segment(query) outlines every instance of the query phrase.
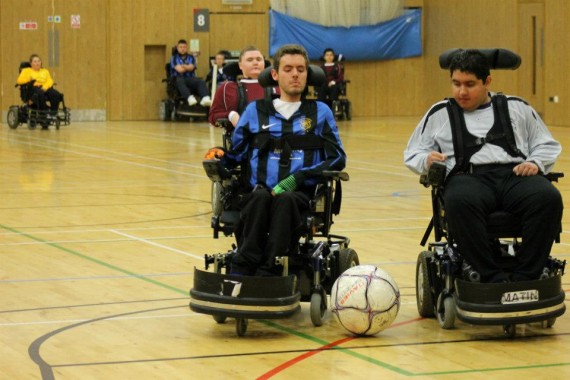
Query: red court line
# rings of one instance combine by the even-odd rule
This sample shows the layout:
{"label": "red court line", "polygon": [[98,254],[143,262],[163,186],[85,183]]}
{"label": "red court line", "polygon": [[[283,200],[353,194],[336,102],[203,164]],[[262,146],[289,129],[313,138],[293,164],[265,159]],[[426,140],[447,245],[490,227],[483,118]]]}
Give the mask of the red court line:
{"label": "red court line", "polygon": [[[314,350],[307,352],[288,361],[276,367],[257,378],[256,380],[264,380],[268,379],[290,367],[302,361],[323,351],[326,351],[332,348],[340,345],[349,341],[360,338],[357,336],[352,336],[346,338],[335,341]],[[420,317],[414,319],[394,324],[388,327],[388,329],[397,327],[411,323],[419,321],[425,318]]]}

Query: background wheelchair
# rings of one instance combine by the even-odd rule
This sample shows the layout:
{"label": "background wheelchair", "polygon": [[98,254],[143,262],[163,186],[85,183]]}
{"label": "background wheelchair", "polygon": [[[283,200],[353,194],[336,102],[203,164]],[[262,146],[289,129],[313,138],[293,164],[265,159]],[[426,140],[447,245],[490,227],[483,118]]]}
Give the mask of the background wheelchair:
{"label": "background wheelchair", "polygon": [[[240,336],[246,333],[248,317],[267,319],[288,317],[300,310],[300,301],[310,301],[310,315],[313,325],[320,326],[327,308],[327,297],[335,280],[348,268],[359,265],[358,254],[349,247],[350,238],[329,233],[335,216],[340,212],[342,193],[341,182],[350,179],[346,172],[325,172],[323,181],[316,188],[310,204],[310,210],[305,216],[305,225],[297,247],[289,257],[276,257],[276,264],[282,268],[282,276],[272,277],[242,276],[230,275],[231,257],[238,251],[235,243],[229,252],[205,255],[206,270],[213,265],[213,273],[195,269],[194,286],[190,291],[190,307],[192,311],[213,315],[215,322],[223,323],[227,317],[236,318],[236,333]],[[211,221],[214,238],[218,238],[221,231],[225,236],[234,235],[240,241],[239,219],[240,211],[238,206],[240,198],[245,195],[242,174],[240,167],[230,170],[224,168],[218,160],[205,160],[203,166],[212,183],[212,205],[213,215]],[[325,77],[321,69],[313,65],[310,69],[310,83],[317,82]],[[264,87],[277,84],[270,77],[268,67],[258,79]]]}
{"label": "background wheelchair", "polygon": [[[351,101],[347,97],[347,87],[350,81],[345,79],[339,83],[339,96],[338,100],[332,101],[330,107],[337,120],[351,120],[352,116],[351,111]],[[342,54],[338,54],[335,58],[334,62],[338,62],[340,67],[344,75],[344,58]],[[315,94],[318,98],[319,92],[319,86],[315,86],[314,89]]]}
{"label": "background wheelchair", "polygon": [[[59,131],[60,125],[70,125],[70,114],[69,109],[65,105],[63,93],[60,108],[56,115],[51,115],[48,109],[44,110],[39,108],[39,104],[35,98],[34,93],[33,83],[29,83],[22,85],[14,85],[20,88],[20,97],[23,103],[20,107],[16,105],[10,106],[7,115],[7,121],[10,128],[15,130],[21,124],[27,124],[29,129],[35,129],[38,124],[45,128],[54,125]],[[19,71],[31,65],[26,61],[20,64]]]}
{"label": "background wheelchair", "polygon": [[[171,121],[189,120],[191,121],[195,118],[207,118],[209,110],[209,107],[202,106],[198,103],[192,106],[188,105],[187,99],[182,97],[176,85],[176,81],[172,74],[170,62],[165,63],[165,78],[161,81],[166,84],[166,91],[168,98],[161,101],[159,109],[159,119],[163,121]],[[172,55],[177,53],[176,47],[172,47]]]}
{"label": "background wheelchair", "polygon": [[[453,329],[456,317],[465,322],[476,325],[502,325],[504,334],[512,338],[516,333],[516,324],[542,322],[543,327],[551,327],[557,318],[565,312],[565,294],[561,287],[561,278],[564,272],[566,262],[550,257],[539,280],[504,283],[478,283],[478,275],[461,256],[460,250],[455,243],[447,228],[443,201],[444,181],[446,170],[445,164],[435,162],[427,175],[421,176],[420,183],[427,187],[431,186],[433,216],[420,245],[425,246],[433,228],[436,242],[429,243],[428,250],[419,253],[416,268],[416,297],[418,312],[423,317],[436,317],[441,327],[445,329]],[[515,264],[516,256],[520,246],[521,230],[521,222],[513,215],[503,211],[497,211],[488,216],[488,236],[495,248],[496,261],[500,263],[506,272]],[[511,52],[494,49],[482,51],[494,61],[492,68],[516,68],[520,63],[520,57]],[[440,59],[440,65],[444,68],[449,67],[449,59],[453,52],[447,52]],[[546,178],[557,183],[558,178],[563,177],[563,173],[550,173]]]}

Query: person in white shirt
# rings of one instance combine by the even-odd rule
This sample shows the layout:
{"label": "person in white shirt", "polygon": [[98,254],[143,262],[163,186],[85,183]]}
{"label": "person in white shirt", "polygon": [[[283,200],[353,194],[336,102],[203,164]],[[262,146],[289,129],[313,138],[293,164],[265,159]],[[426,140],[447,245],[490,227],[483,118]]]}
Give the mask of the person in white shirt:
{"label": "person in white shirt", "polygon": [[[504,97],[497,96],[489,91],[491,83],[490,66],[484,54],[477,50],[461,50],[452,57],[450,66],[452,97],[432,106],[415,129],[404,152],[404,164],[416,174],[426,173],[434,161],[445,162],[447,169],[447,175],[444,193],[444,201],[449,231],[454,238],[461,254],[472,267],[481,274],[481,282],[497,282],[531,280],[538,279],[545,265],[555,238],[559,232],[563,206],[560,192],[542,175],[550,171],[561,152],[560,143],[554,139],[537,112],[522,99],[510,96]],[[504,210],[517,216],[522,221],[522,243],[517,263],[510,274],[505,273],[494,259],[491,245],[486,232],[486,216],[497,210]],[[456,111],[460,126],[449,117]],[[506,109],[497,103],[502,99],[506,101]]]}

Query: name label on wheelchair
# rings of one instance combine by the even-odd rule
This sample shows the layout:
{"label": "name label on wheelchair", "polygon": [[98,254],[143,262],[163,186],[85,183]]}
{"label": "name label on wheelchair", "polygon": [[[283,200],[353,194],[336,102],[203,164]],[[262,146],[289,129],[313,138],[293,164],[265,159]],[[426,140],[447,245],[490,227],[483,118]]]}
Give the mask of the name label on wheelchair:
{"label": "name label on wheelchair", "polygon": [[535,288],[530,290],[526,290],[510,292],[503,293],[501,300],[501,304],[513,304],[524,303],[535,302],[539,301],[539,292]]}

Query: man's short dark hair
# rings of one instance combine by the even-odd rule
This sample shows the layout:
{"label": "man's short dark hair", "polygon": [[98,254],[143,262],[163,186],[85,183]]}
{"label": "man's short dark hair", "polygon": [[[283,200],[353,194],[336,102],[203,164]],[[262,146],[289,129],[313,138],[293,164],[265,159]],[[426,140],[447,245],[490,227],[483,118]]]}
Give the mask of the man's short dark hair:
{"label": "man's short dark hair", "polygon": [[304,47],[300,45],[296,44],[288,44],[280,47],[274,55],[273,58],[273,68],[277,71],[279,70],[279,66],[280,60],[282,56],[287,54],[294,55],[301,55],[304,57],[306,65],[304,66],[308,67],[309,61],[308,54]]}
{"label": "man's short dark hair", "polygon": [[180,44],[186,44],[187,46],[187,41],[184,39],[180,39],[177,44],[177,45]]}
{"label": "man's short dark hair", "polygon": [[464,50],[462,49],[453,55],[449,68],[451,77],[454,71],[458,70],[462,72],[472,73],[479,79],[485,82],[490,73],[490,65],[485,55],[476,49],[468,49]]}
{"label": "man's short dark hair", "polygon": [[[250,51],[259,51],[259,49],[252,45],[248,45],[240,51],[239,60],[240,62],[245,54],[246,53]],[[263,54],[262,55],[263,57]]]}

